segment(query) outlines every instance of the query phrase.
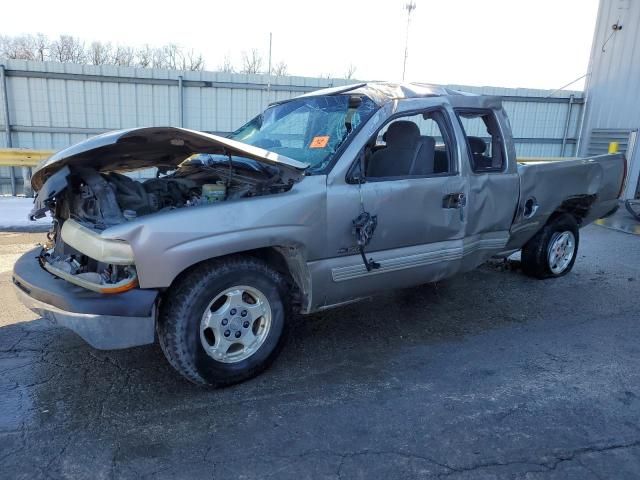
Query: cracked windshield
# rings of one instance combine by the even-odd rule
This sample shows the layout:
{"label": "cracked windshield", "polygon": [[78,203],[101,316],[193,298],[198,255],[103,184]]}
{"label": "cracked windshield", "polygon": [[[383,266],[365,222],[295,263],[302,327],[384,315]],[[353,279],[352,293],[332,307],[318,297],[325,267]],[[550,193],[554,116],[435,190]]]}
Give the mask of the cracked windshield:
{"label": "cracked windshield", "polygon": [[340,146],[355,129],[370,117],[377,107],[370,98],[362,96],[352,96],[340,94],[302,98],[274,105],[250,121],[231,135],[230,138],[268,150],[304,163],[309,166],[308,173],[319,172],[327,166]]}

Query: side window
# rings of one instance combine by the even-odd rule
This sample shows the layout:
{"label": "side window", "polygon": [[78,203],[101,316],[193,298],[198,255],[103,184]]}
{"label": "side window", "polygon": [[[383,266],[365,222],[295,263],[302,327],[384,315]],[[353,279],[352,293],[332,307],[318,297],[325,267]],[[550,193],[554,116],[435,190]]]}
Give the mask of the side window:
{"label": "side window", "polygon": [[385,124],[369,142],[365,156],[366,178],[396,178],[417,177],[451,173],[455,172],[453,157],[454,150],[444,112],[437,110],[433,110],[422,113],[412,114],[392,119],[389,123]]}
{"label": "side window", "polygon": [[466,136],[470,155],[470,162],[473,171],[478,173],[487,172],[498,172],[503,170],[505,165],[505,160],[504,145],[499,126],[494,114],[490,111],[464,110],[457,110],[458,117]]}

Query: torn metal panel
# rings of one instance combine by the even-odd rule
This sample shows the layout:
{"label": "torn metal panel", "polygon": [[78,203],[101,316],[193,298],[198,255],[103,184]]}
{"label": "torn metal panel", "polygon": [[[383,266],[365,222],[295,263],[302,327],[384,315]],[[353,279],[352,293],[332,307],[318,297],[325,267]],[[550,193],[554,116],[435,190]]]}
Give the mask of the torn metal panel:
{"label": "torn metal panel", "polygon": [[588,224],[612,211],[618,204],[618,198],[624,177],[624,156],[619,154],[547,163],[530,163],[518,166],[518,173],[520,181],[520,192],[515,219],[511,228],[511,237],[507,248],[519,248],[536,234],[554,212],[571,211],[577,214],[582,225]]}
{"label": "torn metal panel", "polygon": [[301,296],[300,301],[301,313],[306,313],[310,312],[313,304],[312,292],[312,280],[308,265],[306,260],[307,256],[304,252],[304,247],[290,246],[277,246],[276,249],[285,259],[289,272],[298,288]]}
{"label": "torn metal panel", "polygon": [[34,206],[29,215],[30,220],[36,220],[45,216],[46,211],[50,209],[50,202],[58,195],[62,194],[68,185],[68,178],[70,174],[70,170],[66,165],[49,177],[47,181],[41,186],[34,199]]}

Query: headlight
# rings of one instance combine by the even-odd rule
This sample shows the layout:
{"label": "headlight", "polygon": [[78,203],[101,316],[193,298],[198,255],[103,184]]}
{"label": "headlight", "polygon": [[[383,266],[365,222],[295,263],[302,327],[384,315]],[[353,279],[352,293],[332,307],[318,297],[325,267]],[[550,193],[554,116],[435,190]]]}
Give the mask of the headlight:
{"label": "headlight", "polygon": [[124,241],[120,240],[106,239],[101,236],[92,230],[81,225],[74,220],[69,219],[64,222],[61,231],[61,237],[64,242],[75,249],[91,258],[103,263],[117,265],[132,265],[134,261],[133,251],[130,245]]}

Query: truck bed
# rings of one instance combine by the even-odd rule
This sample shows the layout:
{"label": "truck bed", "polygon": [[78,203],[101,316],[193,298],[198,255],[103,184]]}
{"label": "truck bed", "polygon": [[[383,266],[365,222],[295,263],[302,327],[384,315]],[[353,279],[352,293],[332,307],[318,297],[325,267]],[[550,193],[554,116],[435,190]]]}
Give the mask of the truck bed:
{"label": "truck bed", "polygon": [[531,162],[517,165],[520,178],[520,192],[518,206],[512,227],[508,248],[520,248],[543,226],[552,215],[564,209],[581,212],[581,227],[614,211],[618,206],[618,198],[623,186],[626,169],[626,160],[623,154],[611,154],[552,162]]}

